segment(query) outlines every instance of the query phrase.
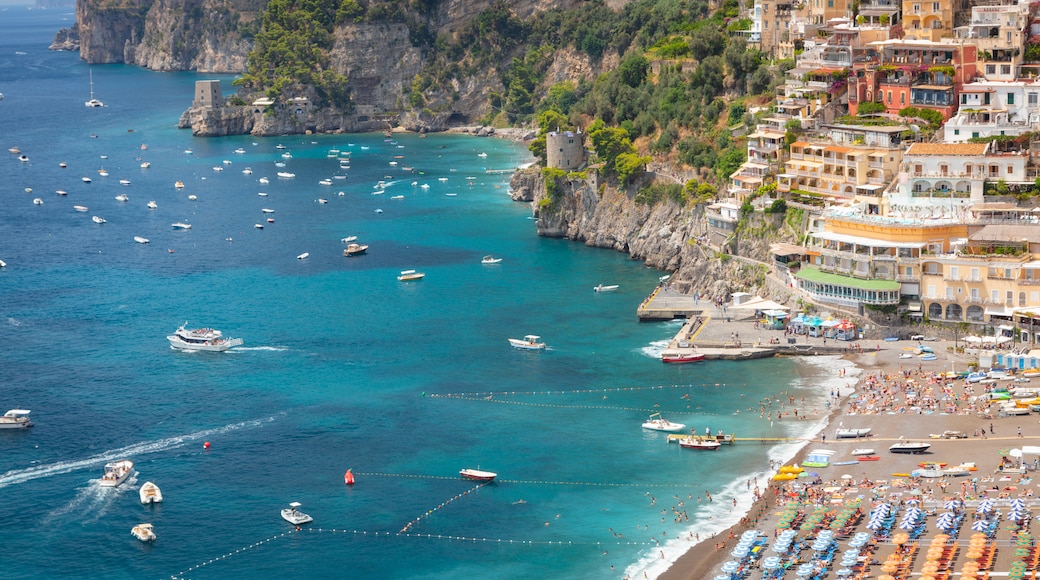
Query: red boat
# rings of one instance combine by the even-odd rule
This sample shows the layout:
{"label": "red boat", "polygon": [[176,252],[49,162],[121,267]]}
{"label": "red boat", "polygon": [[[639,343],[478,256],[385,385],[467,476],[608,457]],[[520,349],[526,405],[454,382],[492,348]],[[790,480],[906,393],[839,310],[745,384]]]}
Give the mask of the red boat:
{"label": "red boat", "polygon": [[475,469],[461,469],[459,473],[461,477],[477,481],[487,482],[491,482],[497,477],[497,473]]}
{"label": "red boat", "polygon": [[686,353],[671,351],[662,352],[661,359],[663,363],[686,363],[699,362],[705,360],[705,355],[702,353]]}
{"label": "red boat", "polygon": [[864,456],[858,456],[857,459],[859,461],[876,461],[880,460],[880,456],[872,455],[868,455]]}

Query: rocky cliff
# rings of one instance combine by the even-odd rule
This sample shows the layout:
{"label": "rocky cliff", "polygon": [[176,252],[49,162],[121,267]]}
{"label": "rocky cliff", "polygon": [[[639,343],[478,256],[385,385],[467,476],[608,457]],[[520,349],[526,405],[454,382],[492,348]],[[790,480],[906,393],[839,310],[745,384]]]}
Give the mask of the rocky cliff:
{"label": "rocky cliff", "polygon": [[570,179],[562,184],[561,191],[550,204],[546,199],[546,188],[538,166],[514,174],[511,183],[513,200],[531,201],[539,235],[566,238],[594,246],[628,253],[632,259],[644,261],[648,266],[672,273],[669,285],[681,291],[698,291],[710,298],[719,297],[728,300],[730,292],[739,290],[786,301],[789,291],[768,278],[769,244],[778,241],[790,241],[794,238],[770,216],[755,215],[751,229],[771,229],[772,236],[743,236],[735,242],[741,257],[727,256],[697,241],[707,230],[703,204],[680,205],[669,199],[650,205],[636,203],[634,193],[601,183],[592,171],[587,179]]}
{"label": "rocky cliff", "polygon": [[77,27],[80,39],[80,57],[90,63],[128,63],[159,71],[196,70],[201,72],[232,73],[245,71],[248,51],[252,48],[251,35],[258,12],[263,6],[262,0],[122,0],[116,2],[97,0],[78,0],[76,6]]}

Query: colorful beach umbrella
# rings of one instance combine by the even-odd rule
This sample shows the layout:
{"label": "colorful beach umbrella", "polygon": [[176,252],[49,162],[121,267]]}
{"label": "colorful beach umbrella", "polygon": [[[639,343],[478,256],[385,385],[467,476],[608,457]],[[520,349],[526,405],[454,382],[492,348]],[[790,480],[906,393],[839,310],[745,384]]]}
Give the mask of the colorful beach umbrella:
{"label": "colorful beach umbrella", "polygon": [[972,531],[985,531],[989,528],[989,524],[988,520],[975,520],[972,525]]}

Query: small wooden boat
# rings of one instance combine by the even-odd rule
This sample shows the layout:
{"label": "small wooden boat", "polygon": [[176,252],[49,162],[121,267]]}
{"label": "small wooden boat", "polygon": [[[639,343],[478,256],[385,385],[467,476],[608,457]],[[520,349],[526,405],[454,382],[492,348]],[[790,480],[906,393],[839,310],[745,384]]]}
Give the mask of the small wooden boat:
{"label": "small wooden boat", "polygon": [[497,477],[497,473],[476,469],[464,468],[466,469],[461,469],[459,473],[461,477],[472,480],[486,482],[491,482]]}
{"label": "small wooden boat", "polygon": [[153,529],[153,525],[149,523],[142,523],[133,527],[131,531],[132,535],[143,542],[151,542],[156,540],[156,536]]}
{"label": "small wooden boat", "polygon": [[676,364],[698,362],[705,360],[705,354],[701,353],[691,352],[666,351],[662,353],[661,358],[662,362],[667,363]]}

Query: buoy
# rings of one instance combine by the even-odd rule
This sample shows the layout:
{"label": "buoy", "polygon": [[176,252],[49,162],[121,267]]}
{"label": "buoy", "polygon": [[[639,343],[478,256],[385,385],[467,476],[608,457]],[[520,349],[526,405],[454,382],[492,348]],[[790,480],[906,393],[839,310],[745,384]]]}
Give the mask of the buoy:
{"label": "buoy", "polygon": [[355,483],[355,479],[351,469],[348,469],[344,476],[344,480],[346,485],[352,485]]}
{"label": "buoy", "polygon": [[204,449],[205,449],[209,450],[211,445],[209,441],[205,441],[207,442],[204,442]]}

